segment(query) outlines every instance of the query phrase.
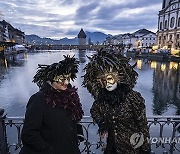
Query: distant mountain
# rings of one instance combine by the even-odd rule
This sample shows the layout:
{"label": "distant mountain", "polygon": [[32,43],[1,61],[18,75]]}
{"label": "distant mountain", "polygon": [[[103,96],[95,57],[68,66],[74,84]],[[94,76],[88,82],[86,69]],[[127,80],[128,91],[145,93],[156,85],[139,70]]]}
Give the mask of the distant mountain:
{"label": "distant mountain", "polygon": [[[73,45],[77,45],[78,43],[78,38],[76,37],[72,39],[65,38],[58,40],[56,40],[48,38],[42,38],[36,35],[26,35],[26,39],[29,44],[64,44],[68,45],[72,44]],[[105,37],[112,36],[108,34],[108,35],[101,32],[88,32],[87,30],[86,35],[86,40],[87,44],[88,42],[89,37],[93,43],[99,42],[100,43],[101,43],[107,38]]]}
{"label": "distant mountain", "polygon": [[113,36],[109,34],[108,35],[101,32],[86,32],[86,39],[88,42],[89,37],[93,43],[96,43],[97,41],[101,43],[103,43],[108,36]]}
{"label": "distant mountain", "polygon": [[135,35],[139,35],[144,34],[142,35],[146,34],[153,33],[155,34],[155,33],[144,28],[142,29],[140,29],[133,33]]}
{"label": "distant mountain", "polygon": [[28,43],[29,44],[58,44],[58,41],[60,40],[55,40],[48,38],[42,38],[38,36],[33,34],[34,35],[27,35],[25,36],[26,40]]}

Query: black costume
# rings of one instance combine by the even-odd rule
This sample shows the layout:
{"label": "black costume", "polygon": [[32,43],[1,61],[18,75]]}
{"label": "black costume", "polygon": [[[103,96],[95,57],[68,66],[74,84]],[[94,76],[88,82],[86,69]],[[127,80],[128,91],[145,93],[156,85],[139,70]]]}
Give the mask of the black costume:
{"label": "black costume", "polygon": [[[93,119],[98,124],[99,128],[99,133],[102,134],[108,133],[107,144],[104,154],[150,154],[150,145],[147,140],[147,137],[149,137],[149,130],[147,125],[147,121],[145,111],[145,105],[144,100],[141,95],[137,92],[133,90],[138,74],[134,71],[132,66],[128,63],[128,59],[119,54],[107,51],[101,49],[100,51],[91,58],[89,57],[90,61],[85,68],[86,73],[84,76],[84,80],[83,84],[87,88],[94,98],[95,100],[90,111]],[[136,148],[130,141],[131,136],[136,133],[143,134],[144,141],[142,145]]]}
{"label": "black costume", "polygon": [[44,78],[44,82],[41,82],[40,90],[36,94],[32,95],[28,102],[26,111],[24,124],[21,135],[22,139],[23,147],[21,150],[20,154],[80,154],[80,151],[78,147],[78,138],[77,134],[82,134],[82,127],[77,123],[82,119],[83,113],[82,108],[79,97],[77,93],[77,89],[69,84],[67,90],[58,90],[53,88],[50,81],[55,78],[53,77],[48,79]]}

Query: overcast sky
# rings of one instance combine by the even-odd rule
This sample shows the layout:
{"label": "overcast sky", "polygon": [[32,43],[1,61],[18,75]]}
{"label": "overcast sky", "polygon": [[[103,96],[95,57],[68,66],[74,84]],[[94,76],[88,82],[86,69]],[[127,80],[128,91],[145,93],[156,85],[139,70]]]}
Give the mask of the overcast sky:
{"label": "overcast sky", "polygon": [[137,30],[143,28],[156,32],[157,30],[158,13],[161,9],[162,5],[162,0],[0,0],[0,8],[1,20],[3,19],[12,24],[16,28],[20,29],[26,33],[24,34],[35,34],[41,37],[47,37],[51,38],[58,39],[65,37],[71,38],[76,36],[82,27],[86,31],[94,32],[98,31],[113,35],[136,31]]}

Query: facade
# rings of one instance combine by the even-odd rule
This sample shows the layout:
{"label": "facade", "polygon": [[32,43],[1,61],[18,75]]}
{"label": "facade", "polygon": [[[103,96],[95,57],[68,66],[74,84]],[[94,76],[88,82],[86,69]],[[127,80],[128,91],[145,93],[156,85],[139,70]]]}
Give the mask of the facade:
{"label": "facade", "polygon": [[83,50],[86,49],[86,35],[83,29],[81,27],[81,29],[78,35],[78,41],[79,49]]}
{"label": "facade", "polygon": [[151,47],[155,45],[156,45],[156,34],[152,32],[150,32],[150,33],[142,35],[143,36],[139,36],[138,41],[137,47],[138,46],[139,47],[143,47],[141,48],[146,47]]}
{"label": "facade", "polygon": [[137,47],[137,45],[138,37],[137,37],[133,34],[128,33],[123,35],[122,36],[122,40],[123,44],[127,47]]}
{"label": "facade", "polygon": [[16,29],[10,24],[4,20],[2,21],[0,21],[0,41],[5,42],[11,42],[19,44],[24,44],[25,42],[25,33],[17,29]]}
{"label": "facade", "polygon": [[4,29],[2,24],[0,22],[0,41],[3,41],[4,35]]}
{"label": "facade", "polygon": [[116,35],[112,37],[108,36],[104,42],[102,43],[105,45],[118,45],[123,44],[122,35],[120,34],[121,35]]}
{"label": "facade", "polygon": [[159,11],[158,20],[158,27],[157,36],[158,42],[157,40],[158,46],[159,48],[170,49],[172,54],[175,54],[179,52],[180,50],[180,0],[163,0],[162,3],[162,9],[163,10]]}
{"label": "facade", "polygon": [[141,29],[131,34],[129,33],[118,35],[111,37],[106,38],[105,43],[106,45],[109,44],[115,45],[122,44],[126,47],[131,48],[129,47],[136,48],[146,48],[151,47],[155,45],[156,45],[156,34],[146,29]]}

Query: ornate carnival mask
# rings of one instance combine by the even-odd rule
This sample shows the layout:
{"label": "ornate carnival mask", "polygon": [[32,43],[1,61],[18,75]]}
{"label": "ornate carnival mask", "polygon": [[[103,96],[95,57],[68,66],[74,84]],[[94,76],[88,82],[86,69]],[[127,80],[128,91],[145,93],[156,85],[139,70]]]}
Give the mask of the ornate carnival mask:
{"label": "ornate carnival mask", "polygon": [[70,80],[71,74],[65,74],[61,75],[54,77],[53,81],[59,83],[66,84],[67,86],[70,82]]}
{"label": "ornate carnival mask", "polygon": [[117,88],[117,84],[118,80],[117,77],[117,73],[116,72],[112,72],[110,73],[106,73],[100,76],[99,79],[103,88],[105,88],[109,91],[112,91],[116,89]]}

